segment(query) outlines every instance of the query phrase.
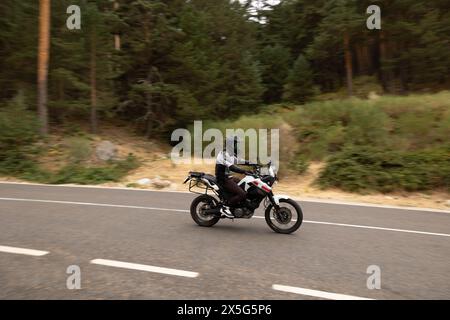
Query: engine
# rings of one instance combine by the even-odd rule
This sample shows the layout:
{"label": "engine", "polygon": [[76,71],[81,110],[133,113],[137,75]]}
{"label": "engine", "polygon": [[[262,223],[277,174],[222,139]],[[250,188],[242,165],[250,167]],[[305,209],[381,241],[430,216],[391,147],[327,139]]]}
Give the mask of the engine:
{"label": "engine", "polygon": [[253,216],[254,212],[254,211],[247,208],[236,208],[233,213],[236,218],[244,218],[249,219]]}

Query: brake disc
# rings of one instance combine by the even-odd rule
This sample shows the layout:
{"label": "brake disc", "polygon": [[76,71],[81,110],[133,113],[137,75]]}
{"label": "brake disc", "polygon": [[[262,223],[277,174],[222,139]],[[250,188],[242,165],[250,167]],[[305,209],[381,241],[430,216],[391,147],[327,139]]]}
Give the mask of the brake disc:
{"label": "brake disc", "polygon": [[274,217],[277,222],[281,224],[287,224],[291,221],[292,217],[292,213],[290,209],[286,208],[280,208],[278,211],[274,212]]}

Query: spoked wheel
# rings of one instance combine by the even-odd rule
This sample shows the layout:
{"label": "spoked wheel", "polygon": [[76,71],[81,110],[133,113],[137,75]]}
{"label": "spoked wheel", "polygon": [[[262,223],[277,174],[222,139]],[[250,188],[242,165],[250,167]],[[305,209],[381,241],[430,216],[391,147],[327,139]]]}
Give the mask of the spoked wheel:
{"label": "spoked wheel", "polygon": [[279,209],[278,211],[274,208],[272,204],[268,206],[265,212],[265,219],[270,228],[276,232],[284,234],[289,234],[294,232],[301,226],[303,219],[303,214],[301,209],[297,202],[291,199],[280,199]]}
{"label": "spoked wheel", "polygon": [[201,195],[193,200],[190,210],[191,215],[194,221],[199,225],[205,227],[210,227],[216,224],[221,218],[210,214],[206,214],[205,211],[209,209],[212,209],[218,206],[218,201],[213,197],[206,195]]}

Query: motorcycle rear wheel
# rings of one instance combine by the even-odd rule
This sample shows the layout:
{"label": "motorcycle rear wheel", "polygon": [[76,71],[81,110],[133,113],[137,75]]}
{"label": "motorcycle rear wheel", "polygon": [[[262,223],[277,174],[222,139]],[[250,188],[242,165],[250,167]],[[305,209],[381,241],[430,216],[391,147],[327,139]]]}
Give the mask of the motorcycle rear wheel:
{"label": "motorcycle rear wheel", "polygon": [[192,219],[200,226],[205,227],[211,227],[215,225],[220,219],[220,217],[212,215],[205,215],[202,211],[213,208],[218,206],[218,202],[216,198],[208,195],[201,195],[195,198],[191,204],[190,211]]}

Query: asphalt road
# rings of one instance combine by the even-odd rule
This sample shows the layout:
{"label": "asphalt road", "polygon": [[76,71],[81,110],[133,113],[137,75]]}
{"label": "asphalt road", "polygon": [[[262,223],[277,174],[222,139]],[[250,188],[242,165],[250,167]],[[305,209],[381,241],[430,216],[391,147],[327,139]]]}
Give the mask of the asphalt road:
{"label": "asphalt road", "polygon": [[[261,217],[248,220],[222,221],[212,228],[201,228],[194,224],[187,210],[195,194],[92,188],[44,186],[0,183],[0,299],[320,299],[359,298],[382,299],[450,299],[450,213],[313,202],[299,202],[303,209],[305,222],[294,235],[282,235],[272,232]],[[67,268],[72,265],[79,266],[81,273],[81,290],[67,289]],[[377,265],[381,272],[381,289],[367,289],[367,267]]]}

